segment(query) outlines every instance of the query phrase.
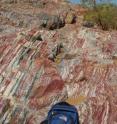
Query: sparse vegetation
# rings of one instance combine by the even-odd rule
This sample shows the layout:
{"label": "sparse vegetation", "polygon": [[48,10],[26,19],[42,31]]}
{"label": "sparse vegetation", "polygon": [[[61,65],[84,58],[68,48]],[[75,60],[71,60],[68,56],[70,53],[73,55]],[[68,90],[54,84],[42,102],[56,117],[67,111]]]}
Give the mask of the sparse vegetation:
{"label": "sparse vegetation", "polygon": [[93,23],[98,25],[99,26],[104,30],[115,29],[117,30],[117,6],[112,4],[99,4],[101,5],[96,5],[96,8],[90,9],[89,10],[85,15],[84,17],[84,21],[86,21],[93,22]]}

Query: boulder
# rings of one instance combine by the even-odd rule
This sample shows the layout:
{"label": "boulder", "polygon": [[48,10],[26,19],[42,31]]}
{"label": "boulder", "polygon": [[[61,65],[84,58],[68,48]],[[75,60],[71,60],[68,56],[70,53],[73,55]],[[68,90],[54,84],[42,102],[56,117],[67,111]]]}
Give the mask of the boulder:
{"label": "boulder", "polygon": [[55,15],[50,15],[45,13],[41,13],[38,15],[40,23],[40,27],[46,28],[52,30],[60,28],[64,26],[66,24],[64,22],[59,16]]}
{"label": "boulder", "polygon": [[52,49],[52,53],[49,55],[48,59],[49,59],[53,61],[55,61],[56,57],[60,54],[62,53],[62,49],[64,49],[64,47],[62,43],[58,44],[57,44],[55,48]]}
{"label": "boulder", "polygon": [[76,17],[74,13],[70,11],[71,12],[68,12],[65,18],[65,23],[67,24],[71,24],[75,23],[76,19]]}
{"label": "boulder", "polygon": [[29,2],[33,5],[31,6],[42,8],[44,8],[47,3],[47,1],[43,1],[41,0],[39,1],[35,0],[37,1],[33,1]]}
{"label": "boulder", "polygon": [[84,23],[83,21],[83,26],[89,28],[90,28],[94,27],[94,23],[90,21],[85,21]]}

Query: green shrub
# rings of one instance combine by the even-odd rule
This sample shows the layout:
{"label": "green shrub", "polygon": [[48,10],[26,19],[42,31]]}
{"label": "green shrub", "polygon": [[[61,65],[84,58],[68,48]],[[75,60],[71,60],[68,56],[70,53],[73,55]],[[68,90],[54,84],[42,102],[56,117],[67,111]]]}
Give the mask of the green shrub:
{"label": "green shrub", "polygon": [[99,6],[98,4],[95,10],[94,9],[90,9],[85,15],[84,17],[84,21],[89,21],[93,22],[93,23],[98,25],[99,26],[104,30],[115,29],[117,29],[117,6],[116,6],[112,4],[100,4]]}

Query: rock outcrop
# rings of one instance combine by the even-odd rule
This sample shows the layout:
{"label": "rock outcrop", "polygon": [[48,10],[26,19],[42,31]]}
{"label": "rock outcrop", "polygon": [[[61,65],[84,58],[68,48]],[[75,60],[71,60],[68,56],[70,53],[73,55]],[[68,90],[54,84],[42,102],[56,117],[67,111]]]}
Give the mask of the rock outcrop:
{"label": "rock outcrop", "polygon": [[67,12],[65,19],[65,23],[68,24],[72,24],[76,22],[76,17],[75,13],[71,12],[73,11],[68,11],[70,12]]}
{"label": "rock outcrop", "polygon": [[59,17],[60,16],[54,15],[49,15],[45,13],[41,13],[38,15],[40,23],[40,27],[46,28],[50,30],[58,29],[62,27],[64,27],[65,23],[66,22]]}

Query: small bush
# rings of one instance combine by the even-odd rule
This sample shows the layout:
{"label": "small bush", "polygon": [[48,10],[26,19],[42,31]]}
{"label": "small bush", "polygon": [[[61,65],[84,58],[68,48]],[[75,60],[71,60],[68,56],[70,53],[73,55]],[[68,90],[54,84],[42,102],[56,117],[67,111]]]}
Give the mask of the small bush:
{"label": "small bush", "polygon": [[98,25],[99,26],[104,30],[115,29],[117,29],[117,6],[116,6],[112,4],[100,4],[102,5],[97,5],[96,9],[95,10],[91,9],[86,13],[84,17],[84,21],[89,21],[93,22],[93,23]]}

